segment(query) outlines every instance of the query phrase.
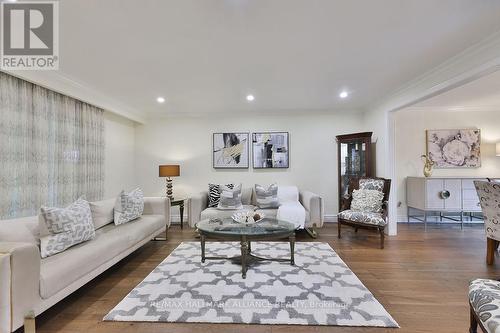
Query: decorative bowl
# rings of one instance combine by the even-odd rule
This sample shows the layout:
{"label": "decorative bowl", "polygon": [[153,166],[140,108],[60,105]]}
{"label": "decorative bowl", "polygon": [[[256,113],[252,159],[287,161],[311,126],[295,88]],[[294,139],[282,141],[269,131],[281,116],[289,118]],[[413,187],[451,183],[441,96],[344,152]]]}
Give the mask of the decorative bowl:
{"label": "decorative bowl", "polygon": [[[232,215],[232,218],[235,222],[245,224],[251,224],[256,223],[262,220],[265,216],[263,213],[257,214],[252,211],[248,211],[250,212],[237,212]],[[253,216],[258,215],[259,220],[255,220]]]}

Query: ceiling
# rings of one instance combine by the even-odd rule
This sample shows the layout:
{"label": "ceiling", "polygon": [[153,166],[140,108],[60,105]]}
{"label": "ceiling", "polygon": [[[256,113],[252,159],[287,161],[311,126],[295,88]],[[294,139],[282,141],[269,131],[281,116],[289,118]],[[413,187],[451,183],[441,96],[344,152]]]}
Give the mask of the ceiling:
{"label": "ceiling", "polygon": [[500,111],[500,70],[491,74],[482,77],[476,80],[419,103],[412,106],[414,108],[420,108],[424,109],[431,108],[439,108],[440,110],[457,111],[490,110]]}
{"label": "ceiling", "polygon": [[[492,34],[500,30],[500,0],[381,0],[375,1],[355,0],[97,0],[60,0],[60,71],[62,75],[113,99],[142,114],[196,114],[262,112],[355,111],[364,110],[404,84]],[[342,101],[337,95],[345,88],[351,95]],[[244,97],[252,93],[256,100],[249,104]],[[166,102],[162,104],[155,102],[158,96],[166,97]]]}

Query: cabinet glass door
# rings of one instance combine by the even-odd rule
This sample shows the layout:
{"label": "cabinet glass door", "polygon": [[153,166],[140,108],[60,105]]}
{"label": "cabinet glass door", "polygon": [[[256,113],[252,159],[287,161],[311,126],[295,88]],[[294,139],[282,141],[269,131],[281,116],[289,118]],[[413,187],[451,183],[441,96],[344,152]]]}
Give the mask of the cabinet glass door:
{"label": "cabinet glass door", "polygon": [[347,194],[349,181],[351,177],[358,177],[367,176],[366,163],[366,142],[355,140],[357,141],[344,142],[340,142],[340,190],[341,190],[340,194],[343,196]]}

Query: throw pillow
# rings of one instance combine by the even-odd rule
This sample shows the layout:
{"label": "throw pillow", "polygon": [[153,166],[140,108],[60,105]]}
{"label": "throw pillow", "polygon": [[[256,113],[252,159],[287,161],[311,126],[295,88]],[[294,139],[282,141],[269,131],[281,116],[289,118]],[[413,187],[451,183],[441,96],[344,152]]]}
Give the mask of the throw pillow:
{"label": "throw pillow", "polygon": [[143,214],[144,206],[144,200],[143,191],[139,188],[138,188],[128,193],[122,190],[115,202],[114,213],[114,225],[120,225],[129,222],[138,218]]}
{"label": "throw pillow", "polygon": [[242,197],[241,193],[242,185],[240,184],[232,187],[224,186],[224,185],[220,187],[220,200],[217,208],[223,210],[234,210],[243,208],[241,197]]}
{"label": "throw pillow", "polygon": [[[208,195],[209,202],[208,207],[217,208],[220,200],[221,189],[221,186],[225,185],[213,184],[210,183],[208,186],[209,186]],[[234,184],[227,184],[225,186],[231,189],[234,188]]]}
{"label": "throw pillow", "polygon": [[263,209],[268,208],[279,208],[278,191],[278,184],[271,184],[267,189],[260,185],[256,184],[255,185],[256,199],[258,207]]}
{"label": "throw pillow", "polygon": [[48,230],[48,235],[41,237],[40,243],[41,257],[44,258],[61,252],[72,246],[89,240],[95,238],[95,232],[92,220],[90,207],[88,202],[84,198],[80,198],[66,208],[45,207],[41,207],[41,219]]}
{"label": "throw pillow", "polygon": [[382,201],[384,197],[383,193],[377,190],[354,190],[352,194],[351,210],[356,211],[365,212],[380,213],[382,210]]}

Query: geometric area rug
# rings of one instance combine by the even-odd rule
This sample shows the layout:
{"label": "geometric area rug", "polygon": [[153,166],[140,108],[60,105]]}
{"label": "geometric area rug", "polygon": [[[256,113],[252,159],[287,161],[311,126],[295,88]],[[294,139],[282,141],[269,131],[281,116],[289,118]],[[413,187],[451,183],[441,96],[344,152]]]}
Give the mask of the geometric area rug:
{"label": "geometric area rug", "polygon": [[[107,321],[168,322],[274,324],[400,327],[391,316],[328,244],[317,242],[300,242],[295,244],[295,267],[286,262],[276,262],[266,261],[254,263],[249,267],[246,279],[241,277],[241,266],[228,260],[207,260],[201,264],[201,252],[199,242],[183,242],[115,307],[103,319]],[[252,253],[262,257],[289,257],[289,242],[253,242]],[[235,242],[206,242],[206,256],[239,256],[240,244]]]}

